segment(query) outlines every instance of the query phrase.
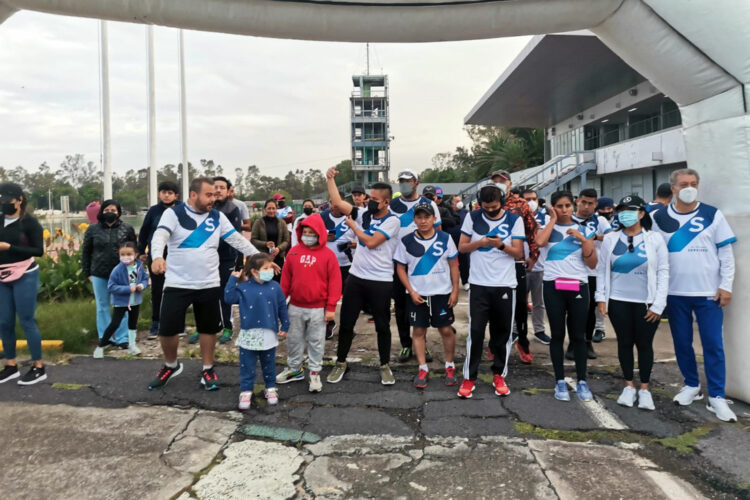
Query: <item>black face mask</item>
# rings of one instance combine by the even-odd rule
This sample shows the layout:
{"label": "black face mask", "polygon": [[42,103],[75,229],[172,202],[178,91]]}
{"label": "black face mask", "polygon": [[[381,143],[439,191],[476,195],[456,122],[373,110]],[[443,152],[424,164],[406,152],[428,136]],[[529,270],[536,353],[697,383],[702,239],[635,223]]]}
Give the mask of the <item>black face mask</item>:
{"label": "black face mask", "polygon": [[303,213],[308,216],[312,215],[314,209],[309,207],[305,207],[304,209],[303,207]]}
{"label": "black face mask", "polygon": [[498,208],[498,209],[490,211],[488,210],[484,210],[485,213],[488,217],[493,218],[497,217],[500,213],[502,209],[503,208]]}
{"label": "black face mask", "polygon": [[7,216],[8,216],[12,215],[16,213],[17,209],[16,205],[12,203],[6,203],[2,204],[2,213]]}
{"label": "black face mask", "polygon": [[279,201],[278,203],[278,207],[280,208],[284,208],[286,205],[285,201]]}
{"label": "black face mask", "polygon": [[108,224],[112,224],[113,223],[118,219],[119,215],[116,213],[107,212],[109,213],[104,213],[102,216],[103,221]]}
{"label": "black face mask", "polygon": [[610,213],[601,213],[599,214],[607,220],[612,220],[613,216],[613,212],[608,212]]}
{"label": "black face mask", "polygon": [[379,202],[374,200],[370,200],[367,205],[368,211],[374,214],[378,212],[379,212]]}

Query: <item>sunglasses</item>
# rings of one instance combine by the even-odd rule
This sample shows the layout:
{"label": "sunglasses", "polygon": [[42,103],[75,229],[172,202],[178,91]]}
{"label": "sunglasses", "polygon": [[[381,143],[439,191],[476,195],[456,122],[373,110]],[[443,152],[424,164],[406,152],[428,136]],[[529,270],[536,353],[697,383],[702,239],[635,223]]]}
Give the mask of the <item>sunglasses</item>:
{"label": "sunglasses", "polygon": [[633,237],[634,236],[629,236],[627,237],[628,245],[628,252],[632,253],[634,252]]}

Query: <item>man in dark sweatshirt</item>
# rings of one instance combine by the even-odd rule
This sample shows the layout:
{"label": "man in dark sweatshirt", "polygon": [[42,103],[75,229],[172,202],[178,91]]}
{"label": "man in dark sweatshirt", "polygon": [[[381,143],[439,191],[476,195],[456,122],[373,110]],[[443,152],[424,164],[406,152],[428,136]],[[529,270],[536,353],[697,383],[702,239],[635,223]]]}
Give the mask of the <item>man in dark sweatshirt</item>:
{"label": "man in dark sweatshirt", "polygon": [[[150,207],[145,217],[138,236],[138,251],[143,262],[148,266],[152,287],[151,293],[152,313],[152,322],[147,339],[156,339],[159,328],[161,300],[164,283],[164,274],[158,274],[151,272],[152,257],[151,252],[151,239],[165,210],[177,204],[179,193],[178,185],[172,181],[162,181],[158,186],[158,203]],[[166,257],[166,247],[163,255],[159,257]]]}

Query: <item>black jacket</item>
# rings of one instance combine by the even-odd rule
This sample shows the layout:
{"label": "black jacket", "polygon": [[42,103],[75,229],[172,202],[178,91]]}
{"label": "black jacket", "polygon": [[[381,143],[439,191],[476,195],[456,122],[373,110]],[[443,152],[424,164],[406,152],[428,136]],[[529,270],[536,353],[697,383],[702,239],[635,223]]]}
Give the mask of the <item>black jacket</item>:
{"label": "black jacket", "polygon": [[451,232],[452,228],[459,226],[460,222],[460,218],[451,207],[441,203],[438,207],[441,219],[442,226],[442,230],[447,232]]}
{"label": "black jacket", "polygon": [[136,242],[136,236],[132,226],[119,220],[111,227],[105,223],[101,222],[89,226],[84,236],[81,259],[82,269],[84,276],[93,276],[108,279],[112,270],[119,262],[119,246],[126,241]]}
{"label": "black jacket", "polygon": [[[223,203],[216,202],[213,207],[224,214],[236,230],[241,233],[242,229],[242,222],[240,210],[236,205],[235,202],[227,198]],[[224,262],[229,261],[236,261],[238,257],[238,252],[223,240],[221,240],[219,245],[218,252],[220,261]]]}
{"label": "black jacket", "polygon": [[[138,235],[138,251],[140,255],[145,254],[147,247],[149,257],[151,257],[151,251],[150,246],[153,235],[157,228],[162,215],[170,207],[160,202],[150,207],[145,217]],[[166,246],[164,254],[165,252],[164,258],[166,255]]]}
{"label": "black jacket", "polygon": [[39,257],[43,255],[44,251],[43,230],[38,221],[31,215],[25,214],[16,221],[5,227],[5,216],[0,213],[0,242],[10,243],[10,249],[6,251],[0,252],[0,265],[9,264],[23,261],[33,257]]}

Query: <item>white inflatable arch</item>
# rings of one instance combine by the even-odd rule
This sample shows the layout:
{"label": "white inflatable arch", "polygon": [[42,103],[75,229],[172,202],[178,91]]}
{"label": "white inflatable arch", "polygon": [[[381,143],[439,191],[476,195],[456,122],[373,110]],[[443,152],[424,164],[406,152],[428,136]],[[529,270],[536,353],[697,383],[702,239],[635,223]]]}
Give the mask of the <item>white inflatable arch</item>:
{"label": "white inflatable arch", "polygon": [[727,393],[750,402],[750,336],[741,311],[750,311],[750,265],[745,261],[750,252],[750,129],[750,2],[743,0],[546,0],[0,0],[0,22],[21,9],[59,14],[257,36],[313,40],[360,42],[425,42],[490,38],[591,29],[608,47],[680,106],[689,166],[701,172],[700,198],[723,209],[739,238],[735,251],[737,267],[733,301],[726,314]]}

